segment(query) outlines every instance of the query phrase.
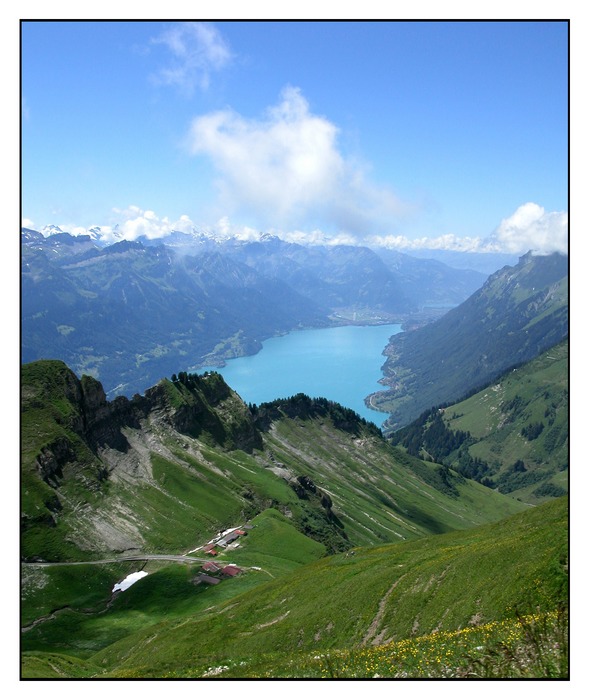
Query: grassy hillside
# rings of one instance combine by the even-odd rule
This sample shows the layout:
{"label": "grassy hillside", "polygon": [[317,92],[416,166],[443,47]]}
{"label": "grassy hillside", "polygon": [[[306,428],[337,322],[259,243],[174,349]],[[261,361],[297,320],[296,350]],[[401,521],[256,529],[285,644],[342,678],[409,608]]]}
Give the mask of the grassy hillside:
{"label": "grassy hillside", "polygon": [[412,454],[440,462],[503,493],[508,493],[527,502],[535,503],[567,493],[569,473],[569,374],[568,370],[569,344],[566,340],[527,363],[510,371],[485,388],[460,402],[427,412],[417,420],[392,436],[392,441],[403,446]]}
{"label": "grassy hillside", "polygon": [[343,409],[329,402],[315,402],[321,409],[311,416],[304,404],[290,415],[275,405],[271,419],[260,406],[256,418],[218,374],[184,375],[174,382],[165,380],[142,396],[107,403],[99,383],[87,377],[79,381],[62,362],[34,363],[23,368],[22,550],[23,559],[49,561],[103,559],[107,554],[183,553],[205,542],[216,532],[239,524],[273,506],[291,519],[294,528],[334,552],[353,546],[409,539],[499,519],[523,506],[450,472],[442,475],[438,469],[388,445],[377,429],[351,412],[352,419],[341,423]]}
{"label": "grassy hillside", "polygon": [[[34,638],[24,634],[23,676],[174,677],[371,677],[375,675],[399,677],[451,677],[491,657],[499,642],[516,651],[516,639],[526,637],[526,625],[555,620],[567,599],[567,501],[563,497],[492,524],[396,544],[362,548],[318,559],[271,580],[258,570],[247,571],[237,579],[196,591],[186,566],[167,567],[138,581],[101,616],[87,617],[84,625],[52,630],[54,635]],[[551,623],[552,644],[558,643],[559,628]],[[528,675],[538,672],[530,661]],[[247,580],[256,580],[258,585],[251,587]],[[165,574],[172,582],[164,587]],[[42,623],[34,628],[41,635]],[[111,641],[123,631],[118,641]]]}
{"label": "grassy hillside", "polygon": [[[290,572],[325,555],[325,547],[300,533],[284,516],[273,508],[252,519],[248,538],[242,538],[240,548],[220,555],[213,560],[221,567],[231,562],[239,565],[247,574],[217,586],[196,585],[195,579],[201,571],[203,556],[201,562],[175,563],[151,560],[88,565],[24,565],[22,571],[22,598],[21,613],[23,632],[21,649],[63,653],[84,658],[112,643],[151,625],[196,613]],[[129,574],[140,570],[149,574],[126,591],[113,594],[114,584],[121,581]]]}
{"label": "grassy hillside", "polygon": [[523,507],[517,505],[482,486],[451,472],[445,473],[438,467],[403,453],[375,436],[347,434],[339,441],[333,440],[333,422],[329,419],[302,420],[283,416],[265,436],[265,443],[274,460],[278,460],[280,464],[310,477],[317,486],[329,494],[334,512],[344,527],[350,545],[367,545],[382,541],[399,541],[469,527],[503,517]]}
{"label": "grassy hillside", "polygon": [[[349,657],[358,652],[425,637],[422,649],[432,648],[431,634],[499,624],[518,610],[553,612],[564,599],[563,559],[567,551],[567,516],[564,499],[535,510],[432,462],[424,461],[390,445],[377,428],[338,404],[301,395],[248,409],[217,374],[187,375],[164,381],[141,396],[108,402],[99,383],[87,377],[78,380],[62,362],[42,362],[22,367],[23,514],[22,619],[23,677],[149,677],[358,675],[367,657]],[[202,546],[222,530],[246,523],[250,526],[233,548],[222,549],[216,558],[206,554]],[[242,573],[234,578],[222,577],[217,585],[199,580],[204,561],[237,565]],[[149,574],[125,591],[113,592],[113,585],[137,570]],[[189,556],[181,562],[151,558],[156,554]],[[43,565],[43,558],[63,563]]]}
{"label": "grassy hillside", "polygon": [[[414,457],[390,445],[375,426],[339,404],[302,395],[248,408],[217,373],[172,377],[131,400],[107,401],[101,385],[90,377],[77,378],[63,363],[46,361],[22,367],[22,622],[23,676],[86,676],[111,669],[107,656],[95,660],[93,655],[133,639],[148,629],[166,631],[173,625],[224,614],[238,601],[265,601],[245,614],[257,630],[270,630],[284,613],[274,607],[290,600],[289,587],[302,585],[298,629],[308,629],[305,621],[332,609],[345,610],[341,600],[359,594],[372,604],[384,593],[377,571],[385,565],[359,547],[419,541],[428,536],[468,529],[522,511],[527,506],[449,470]],[[219,585],[198,581],[204,561],[240,566],[243,575],[222,579]],[[213,557],[203,549],[219,532],[244,525],[248,527],[239,540]],[[334,600],[315,603],[315,571],[327,577],[320,585],[328,592],[330,571],[341,579]],[[354,615],[329,645],[356,643]],[[138,570],[148,574],[127,591],[113,592],[114,585]],[[232,648],[251,631],[239,631],[231,622],[226,643]],[[309,648],[310,640],[294,643],[292,631],[286,648]],[[347,568],[355,562],[376,562],[367,580],[364,565]],[[265,631],[255,652],[268,654]],[[215,643],[206,662],[224,653]],[[329,564],[319,564],[337,551],[343,554]],[[303,592],[307,585],[311,594],[308,601]],[[170,654],[178,642],[170,641]],[[267,619],[266,609],[277,616]]]}

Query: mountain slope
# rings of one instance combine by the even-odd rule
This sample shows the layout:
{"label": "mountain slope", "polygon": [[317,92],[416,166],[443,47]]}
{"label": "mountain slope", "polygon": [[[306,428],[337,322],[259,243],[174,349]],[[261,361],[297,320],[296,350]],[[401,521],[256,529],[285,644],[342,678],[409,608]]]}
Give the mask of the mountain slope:
{"label": "mountain slope", "polygon": [[108,396],[140,392],[176,370],[221,364],[226,359],[260,351],[262,340],[296,329],[325,327],[345,323],[379,323],[403,320],[408,313],[418,313],[420,305],[459,303],[480,284],[477,273],[453,270],[433,261],[420,261],[401,255],[390,265],[368,248],[345,246],[304,246],[287,243],[271,236],[262,236],[259,242],[219,241],[208,236],[175,232],[164,239],[124,241],[105,246],[98,235],[73,236],[58,230],[47,237],[30,229],[21,230],[22,356],[24,363],[42,359],[62,359],[79,374],[88,373],[101,381]]}
{"label": "mountain slope", "polygon": [[[420,635],[431,634],[429,661],[442,674],[447,643],[444,632],[483,630],[476,643],[486,644],[486,629],[494,622],[514,620],[515,614],[553,612],[567,600],[567,500],[558,499],[490,525],[409,542],[355,550],[355,555],[339,554],[310,563],[280,578],[222,600],[216,596],[224,584],[196,593],[188,575],[176,573],[177,584],[164,596],[162,586],[164,573],[148,575],[119,598],[101,618],[102,630],[109,620],[113,630],[124,616],[142,615],[143,627],[92,654],[83,653],[84,638],[90,642],[97,629],[92,619],[80,622],[68,662],[73,675],[96,674],[100,677],[136,678],[263,677],[327,677],[332,654],[335,664],[345,650],[369,653],[372,647],[402,640],[415,647]],[[31,672],[48,658],[46,652],[29,649],[22,659]],[[54,668],[67,669],[63,635],[49,660]],[[354,670],[338,665],[340,677],[352,677]],[[242,581],[256,577],[256,571],[243,574]],[[391,657],[388,665],[395,673],[396,657]],[[373,676],[369,666],[364,675]]]}
{"label": "mountain slope", "polygon": [[568,373],[569,342],[565,340],[527,363],[511,370],[480,391],[460,402],[428,411],[407,426],[392,434],[391,439],[394,444],[403,445],[410,454],[440,462],[491,487],[532,503],[565,494],[568,488],[569,444],[569,406]]}
{"label": "mountain slope", "polygon": [[218,253],[205,252],[198,257],[178,256],[163,246],[145,248],[141,243],[121,242],[100,250],[89,250],[77,240],[66,248],[79,252],[75,258],[56,253],[51,238],[43,242],[43,248],[23,246],[22,289],[22,358],[26,362],[42,359],[61,359],[80,373],[92,374],[101,381],[109,395],[141,391],[177,369],[256,351],[261,347],[260,339],[300,327],[319,327],[330,325],[326,315],[312,302],[279,280],[272,280]]}
{"label": "mountain slope", "polygon": [[451,267],[442,261],[432,258],[422,259],[393,250],[383,248],[373,250],[384,262],[391,271],[398,274],[404,290],[419,306],[434,307],[452,307],[462,302],[481,287],[487,279],[487,275],[473,268],[469,268],[469,259],[465,259],[463,267]]}
{"label": "mountain slope", "polygon": [[385,352],[388,358],[383,368],[385,377],[381,382],[391,388],[368,397],[373,406],[390,413],[385,430],[392,430],[407,424],[425,410],[442,403],[457,400],[468,392],[487,383],[504,370],[528,360],[563,339],[568,334],[568,258],[562,255],[536,256],[529,254],[521,258],[517,266],[504,268],[491,276],[481,289],[440,319],[422,328],[393,336]]}
{"label": "mountain slope", "polygon": [[354,545],[413,538],[493,520],[523,508],[515,501],[394,449],[382,437],[376,427],[336,404],[303,396],[258,407],[253,414],[217,373],[197,375],[180,374],[153,387],[142,396],[108,402],[100,384],[86,375],[80,380],[60,361],[42,361],[22,367],[22,556],[27,560],[87,560],[106,553],[177,552],[196,546],[216,532],[274,506],[290,516],[295,527],[333,552]]}
{"label": "mountain slope", "polygon": [[[375,426],[339,404],[301,395],[248,408],[217,373],[175,375],[130,400],[120,397],[109,403],[99,382],[85,375],[79,380],[62,361],[39,361],[22,366],[22,670],[23,677],[199,677],[211,672],[254,677],[278,667],[289,677],[288,660],[301,653],[367,647],[438,630],[451,630],[510,617],[513,609],[551,611],[564,600],[568,504],[561,498],[533,509],[438,465],[422,461],[390,445]],[[206,553],[205,544],[242,527],[240,538],[230,546],[217,544],[217,557]],[[234,564],[239,575],[205,575],[204,565],[222,566]],[[139,571],[145,575],[128,590],[116,592],[114,584]]]}

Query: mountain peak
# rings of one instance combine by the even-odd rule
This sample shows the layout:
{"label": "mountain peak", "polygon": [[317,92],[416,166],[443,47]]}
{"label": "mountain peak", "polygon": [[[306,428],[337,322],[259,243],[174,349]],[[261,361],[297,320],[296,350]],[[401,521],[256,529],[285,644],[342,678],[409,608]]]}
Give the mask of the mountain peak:
{"label": "mountain peak", "polygon": [[64,232],[59,226],[51,224],[44,227],[40,231],[43,236],[47,238],[54,235],[64,233]]}

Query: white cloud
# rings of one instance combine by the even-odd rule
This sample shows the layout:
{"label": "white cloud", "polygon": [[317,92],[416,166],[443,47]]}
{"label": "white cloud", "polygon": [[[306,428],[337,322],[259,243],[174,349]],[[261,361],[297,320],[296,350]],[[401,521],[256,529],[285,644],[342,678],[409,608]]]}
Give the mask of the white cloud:
{"label": "white cloud", "polygon": [[[113,208],[113,213],[118,221],[117,225],[98,225],[86,227],[67,223],[60,223],[57,228],[74,236],[91,234],[92,229],[99,228],[102,240],[108,243],[114,243],[121,240],[133,241],[142,236],[151,239],[158,239],[167,237],[172,231],[191,232],[195,225],[188,216],[182,215],[177,221],[172,221],[165,217],[159,217],[153,210],[144,210],[132,204],[126,209]],[[22,226],[34,228],[31,221],[23,218]]]}
{"label": "white cloud", "polygon": [[194,225],[188,216],[183,215],[176,221],[171,221],[166,217],[161,218],[154,212],[150,210],[143,210],[133,204],[125,210],[113,210],[123,221],[119,225],[119,236],[127,240],[134,240],[144,235],[147,239],[156,239],[166,237],[173,231],[190,232]]}
{"label": "white cloud", "polygon": [[553,252],[568,253],[568,212],[546,212],[542,206],[530,202],[520,206],[512,215],[502,221],[489,239],[489,244],[504,252],[521,253],[531,250],[538,254],[548,254]]}
{"label": "white cloud", "polygon": [[465,252],[522,254],[532,250],[536,254],[548,254],[555,252],[568,254],[568,212],[546,212],[544,208],[534,203],[523,204],[510,216],[504,219],[490,236],[485,238],[473,237],[459,237],[453,234],[446,234],[435,237],[409,238],[402,235],[369,236],[365,241],[370,245],[379,246],[396,249],[415,249],[448,250]]}
{"label": "white cloud", "polygon": [[[105,242],[112,243],[123,239],[134,240],[142,236],[151,239],[166,238],[173,230],[189,233],[195,230],[208,230],[219,239],[230,238],[245,241],[258,241],[262,232],[273,234],[285,241],[305,245],[364,245],[402,250],[443,250],[478,253],[499,253],[522,254],[531,250],[537,254],[548,254],[553,252],[568,253],[568,212],[546,212],[544,208],[534,203],[526,203],[518,208],[512,215],[504,219],[489,237],[461,237],[451,234],[429,237],[412,238],[404,235],[359,235],[341,230],[334,233],[318,228],[311,229],[266,227],[260,229],[245,225],[232,224],[228,216],[224,216],[211,226],[197,225],[185,214],[174,220],[158,216],[155,212],[132,205],[125,209],[112,209],[118,222],[117,226],[99,225],[101,236]],[[71,224],[59,223],[59,229],[74,235],[89,234],[94,227],[87,228]],[[32,219],[23,218],[21,224],[23,228],[37,229]]]}
{"label": "white cloud", "polygon": [[220,70],[230,63],[232,56],[229,46],[218,30],[213,25],[199,22],[187,22],[175,26],[153,39],[152,43],[165,45],[172,55],[171,63],[153,76],[155,82],[160,84],[177,86],[188,95],[192,94],[196,85],[205,90],[209,86],[211,73]]}
{"label": "white cloud", "polygon": [[386,188],[379,189],[367,181],[361,168],[340,153],[337,142],[338,130],[326,117],[311,114],[308,103],[297,87],[286,87],[282,92],[279,104],[269,109],[261,120],[249,120],[228,109],[207,114],[193,120],[188,139],[188,147],[193,154],[208,156],[217,172],[220,203],[224,211],[254,217],[261,226],[295,226],[310,220],[346,232],[364,234],[385,221],[390,223],[408,209]]}
{"label": "white cloud", "polygon": [[415,249],[448,250],[464,252],[490,252],[490,250],[480,238],[463,237],[459,237],[453,234],[446,234],[436,237],[431,237],[411,238],[401,235],[372,236],[367,239],[368,244],[374,246],[396,249]]}

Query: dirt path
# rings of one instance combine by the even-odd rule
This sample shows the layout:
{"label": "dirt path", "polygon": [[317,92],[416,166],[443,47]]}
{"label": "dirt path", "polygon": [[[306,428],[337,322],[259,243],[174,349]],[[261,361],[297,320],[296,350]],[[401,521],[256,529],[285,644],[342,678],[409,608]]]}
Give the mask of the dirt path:
{"label": "dirt path", "polygon": [[191,557],[184,555],[162,555],[141,554],[137,555],[109,558],[109,559],[75,562],[21,562],[21,566],[35,566],[39,567],[58,566],[87,565],[92,565],[123,562],[128,561],[162,560],[169,561],[178,561],[190,563],[199,562],[205,562],[210,560],[203,558]]}
{"label": "dirt path", "polygon": [[385,609],[389,598],[399,583],[407,574],[403,574],[400,578],[396,580],[385,594],[379,603],[378,610],[361,643],[361,646],[365,646],[372,642],[377,643],[376,639],[378,631],[385,613]]}

